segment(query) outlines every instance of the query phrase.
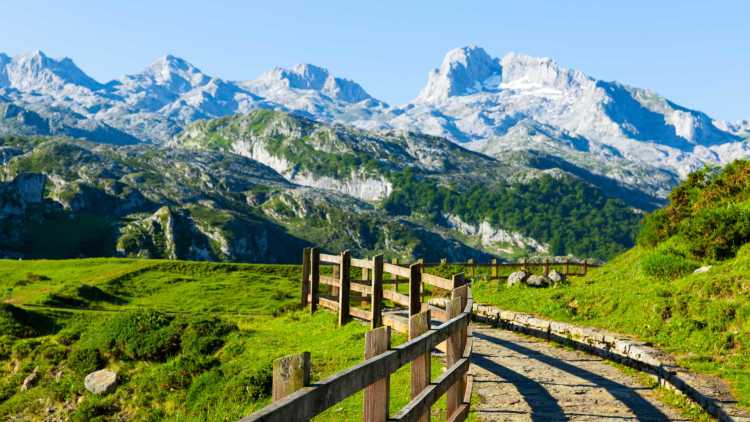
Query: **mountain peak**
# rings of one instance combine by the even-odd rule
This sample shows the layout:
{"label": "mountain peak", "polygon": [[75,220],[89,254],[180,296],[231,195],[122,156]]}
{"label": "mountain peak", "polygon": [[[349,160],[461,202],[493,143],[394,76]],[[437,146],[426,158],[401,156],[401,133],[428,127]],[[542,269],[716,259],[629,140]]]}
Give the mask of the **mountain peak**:
{"label": "mountain peak", "polygon": [[592,81],[589,77],[577,70],[562,67],[552,59],[545,57],[536,57],[512,52],[505,55],[501,61],[503,71],[501,88],[508,88],[534,86],[554,87],[561,89],[568,89],[577,87]]}
{"label": "mountain peak", "polygon": [[257,80],[248,82],[247,85],[262,90],[294,89],[301,90],[311,90],[319,92],[329,97],[343,102],[354,103],[373,98],[358,84],[350,80],[336,77],[326,68],[310,64],[299,64],[289,68],[277,67],[261,75]]}
{"label": "mountain peak", "polygon": [[[66,85],[72,84],[94,90],[99,89],[102,85],[87,75],[69,58],[56,59],[48,57],[41,49],[17,55],[5,63],[5,76],[9,85],[17,89],[47,91],[60,89]],[[4,59],[0,57],[0,63],[3,63]]]}
{"label": "mountain peak", "polygon": [[166,54],[155,61],[140,73],[133,75],[127,75],[118,82],[127,86],[140,87],[137,89],[149,89],[149,87],[157,86],[167,90],[173,93],[183,93],[189,91],[197,86],[201,86],[207,84],[212,78],[182,58],[170,54]]}
{"label": "mountain peak", "polygon": [[439,69],[434,69],[429,73],[428,82],[415,101],[420,102],[431,102],[443,100],[449,97],[471,94],[486,89],[489,82],[501,75],[502,70],[499,60],[491,57],[483,48],[475,46],[467,46],[450,50],[445,56]]}

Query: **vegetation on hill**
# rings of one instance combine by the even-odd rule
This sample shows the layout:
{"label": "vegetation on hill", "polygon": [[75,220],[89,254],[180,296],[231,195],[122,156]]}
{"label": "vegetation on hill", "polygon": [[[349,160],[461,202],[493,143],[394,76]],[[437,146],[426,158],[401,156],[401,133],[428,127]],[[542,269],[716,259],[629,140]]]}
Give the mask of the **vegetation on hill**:
{"label": "vegetation on hill", "polygon": [[[640,233],[638,245],[585,277],[572,279],[569,285],[553,289],[509,288],[498,282],[477,282],[474,287],[474,296],[478,301],[517,310],[634,335],[672,353],[682,365],[694,370],[719,376],[730,383],[741,405],[750,408],[750,230],[750,161],[738,161],[721,170],[709,169],[695,173],[672,193],[668,206],[647,216]],[[699,266],[712,266],[706,271],[694,272]]]}
{"label": "vegetation on hill", "polygon": [[409,168],[403,172],[389,176],[394,183],[394,191],[384,202],[384,207],[390,212],[396,214],[419,214],[434,222],[442,221],[446,214],[457,215],[465,222],[476,225],[486,221],[494,227],[504,227],[549,244],[549,252],[553,255],[569,254],[607,259],[631,247],[641,217],[620,200],[608,198],[599,190],[571,176],[554,177],[545,175],[524,183],[496,184],[492,185],[473,183],[467,186],[442,186],[434,180],[417,178]]}
{"label": "vegetation on hill", "polygon": [[[314,379],[320,379],[362,361],[366,325],[355,322],[336,329],[336,315],[322,310],[314,315],[298,310],[299,266],[202,263],[196,262],[117,259],[88,259],[55,261],[0,261],[0,293],[4,294],[0,306],[0,420],[44,420],[48,417],[74,421],[117,420],[178,420],[215,421],[236,420],[270,402],[272,360],[283,355],[311,351]],[[115,392],[99,397],[84,390],[84,375],[102,367],[117,371],[119,381]],[[352,396],[318,420],[353,420],[361,417],[361,394]],[[392,377],[394,410],[408,402],[408,366]],[[38,377],[26,391],[21,390],[22,382],[36,370]],[[405,341],[398,334],[394,341]]]}

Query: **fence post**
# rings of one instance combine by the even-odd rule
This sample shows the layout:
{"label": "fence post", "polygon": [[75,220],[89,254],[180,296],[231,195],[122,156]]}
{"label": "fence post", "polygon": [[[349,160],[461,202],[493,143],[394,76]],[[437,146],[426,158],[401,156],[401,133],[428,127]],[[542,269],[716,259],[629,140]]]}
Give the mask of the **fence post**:
{"label": "fence post", "polygon": [[[398,291],[398,276],[395,274],[391,274],[391,279],[393,282],[393,289],[396,291]],[[398,265],[398,259],[396,258],[392,258],[391,260],[391,264],[396,265]]]}
{"label": "fence post", "polygon": [[310,384],[311,361],[309,352],[305,352],[298,354],[285,356],[273,361],[272,383],[272,396],[274,402],[282,399],[292,393]]}
{"label": "fence post", "polygon": [[583,275],[586,275],[588,270],[588,259],[584,259],[583,264]]}
{"label": "fence post", "polygon": [[465,284],[464,273],[457,273],[459,274],[454,274],[452,277],[453,289],[454,289],[461,286]]}
{"label": "fence post", "polygon": [[[463,353],[462,338],[462,330],[458,330],[447,339],[447,367],[451,367],[462,358]],[[446,414],[449,421],[454,414],[458,409],[464,396],[462,385],[463,378],[448,388],[447,397],[447,410]],[[449,303],[447,309],[448,315],[448,319],[452,319],[461,313],[461,297],[455,297]]]}
{"label": "fence post", "polygon": [[550,270],[550,266],[549,257],[545,257],[544,264],[544,275],[547,276],[549,275]]}
{"label": "fence post", "polygon": [[350,305],[350,264],[351,264],[349,251],[345,251],[341,253],[341,262],[339,276],[339,294],[338,298],[339,306],[339,316],[338,321],[339,327],[347,323],[350,317],[349,313]]}
{"label": "fence post", "polygon": [[[332,277],[335,281],[340,279],[341,270],[341,266],[339,263],[338,265],[334,264],[332,267]],[[332,296],[337,297],[339,296],[339,291],[340,287],[334,286],[330,286],[330,291]]]}
{"label": "fence post", "polygon": [[[389,375],[365,387],[363,404],[364,404],[363,420],[366,422],[384,422],[388,419],[389,397]],[[365,333],[365,360],[372,358],[387,351],[390,346],[390,327],[384,326]]]}
{"label": "fence post", "polygon": [[310,248],[303,248],[302,268],[301,291],[301,304],[303,308],[307,306],[308,300],[309,291],[310,283]]}
{"label": "fence post", "polygon": [[[418,395],[430,384],[431,374],[431,354],[429,349],[427,352],[414,359],[411,363],[411,398],[413,399]],[[413,339],[426,332],[430,329],[431,316],[430,315],[430,310],[426,310],[410,317],[409,322],[409,340]],[[419,418],[418,421],[423,422],[429,422],[431,412],[429,407]]]}
{"label": "fence post", "polygon": [[491,279],[499,278],[498,266],[498,262],[497,259],[492,259],[491,264]]}
{"label": "fence post", "polygon": [[469,258],[467,261],[467,266],[469,270],[466,271],[467,275],[469,272],[470,269],[471,276],[473,280],[476,276],[476,268],[475,263],[473,258]]}
{"label": "fence post", "polygon": [[383,255],[378,255],[373,258],[373,273],[371,285],[372,286],[371,305],[371,329],[379,328],[382,324],[382,311],[383,289],[383,263],[384,265]]}
{"label": "fence post", "polygon": [[409,286],[410,286],[409,293],[410,302],[409,311],[409,316],[414,315],[420,312],[421,308],[420,290],[421,286],[421,273],[420,269],[421,267],[419,263],[410,265],[410,269]]}
{"label": "fence post", "polygon": [[320,251],[318,247],[313,247],[310,252],[311,257],[310,259],[311,273],[310,288],[311,296],[310,305],[311,313],[314,313],[317,309],[319,301],[319,291],[320,269]]}
{"label": "fence post", "polygon": [[565,261],[565,275],[567,278],[570,274],[569,269],[569,257],[566,256]]}

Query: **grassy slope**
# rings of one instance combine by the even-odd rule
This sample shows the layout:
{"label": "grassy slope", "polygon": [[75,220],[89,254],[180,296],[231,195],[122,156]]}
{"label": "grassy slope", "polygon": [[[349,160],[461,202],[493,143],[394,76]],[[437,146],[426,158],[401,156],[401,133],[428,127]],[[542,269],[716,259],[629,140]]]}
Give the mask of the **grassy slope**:
{"label": "grassy slope", "polygon": [[[88,259],[60,261],[0,261],[0,293],[4,293],[4,301],[28,312],[20,321],[36,333],[28,339],[0,335],[0,419],[16,415],[41,420],[45,409],[49,408],[71,420],[85,420],[97,417],[107,420],[118,414],[133,420],[233,420],[268,403],[271,361],[277,357],[306,350],[313,355],[313,379],[319,379],[362,361],[365,326],[357,322],[336,330],[334,314],[322,311],[311,317],[307,312],[296,310],[299,266],[224,264],[116,259]],[[216,316],[238,328],[223,336],[219,347],[195,358],[206,364],[195,369],[187,364],[196,355],[187,352],[184,332],[181,348],[164,360],[142,360],[104,354],[106,367],[117,369],[122,382],[115,392],[102,398],[87,393],[83,387],[83,374],[72,370],[75,351],[96,345],[115,319],[131,313],[136,309],[156,309],[185,322]],[[320,416],[320,420],[357,420],[361,412],[361,394],[357,394]],[[397,409],[408,401],[408,366],[392,377],[392,409]],[[19,388],[23,380],[37,365],[41,376],[35,387],[22,393]],[[436,360],[432,371],[437,375],[441,368]],[[405,341],[403,336],[396,335],[395,342]]]}
{"label": "grassy slope", "polygon": [[670,281],[647,275],[643,265],[651,251],[647,248],[637,247],[615,259],[603,268],[591,271],[587,277],[573,278],[570,284],[560,288],[538,289],[519,287],[509,288],[498,282],[476,282],[473,289],[474,296],[480,303],[491,303],[502,308],[528,312],[560,320],[598,327],[633,335],[650,342],[675,355],[681,364],[696,371],[716,375],[730,382],[741,404],[750,408],[750,276],[750,245],[745,245],[735,258],[716,265],[705,274],[689,274]]}

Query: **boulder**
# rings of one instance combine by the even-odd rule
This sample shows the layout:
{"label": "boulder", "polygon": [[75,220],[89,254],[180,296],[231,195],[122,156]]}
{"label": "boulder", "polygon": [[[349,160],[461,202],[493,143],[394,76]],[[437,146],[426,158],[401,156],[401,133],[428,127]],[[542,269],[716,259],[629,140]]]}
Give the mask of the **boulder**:
{"label": "boulder", "polygon": [[116,385],[117,379],[117,374],[114,372],[106,369],[102,369],[88,374],[84,380],[84,385],[87,390],[94,394],[100,395],[105,394],[113,390]]}
{"label": "boulder", "polygon": [[535,287],[545,287],[551,285],[551,280],[545,276],[537,275],[531,275],[526,279],[525,283],[530,286]]}
{"label": "boulder", "polygon": [[565,282],[565,275],[561,273],[556,270],[551,270],[547,277],[553,284],[557,284]]}
{"label": "boulder", "polygon": [[508,276],[507,283],[508,286],[512,286],[517,284],[524,283],[528,277],[528,273],[524,271],[517,271],[512,273]]}
{"label": "boulder", "polygon": [[699,268],[694,271],[695,274],[705,273],[709,271],[712,267],[711,265],[706,265],[708,266],[703,266]]}

